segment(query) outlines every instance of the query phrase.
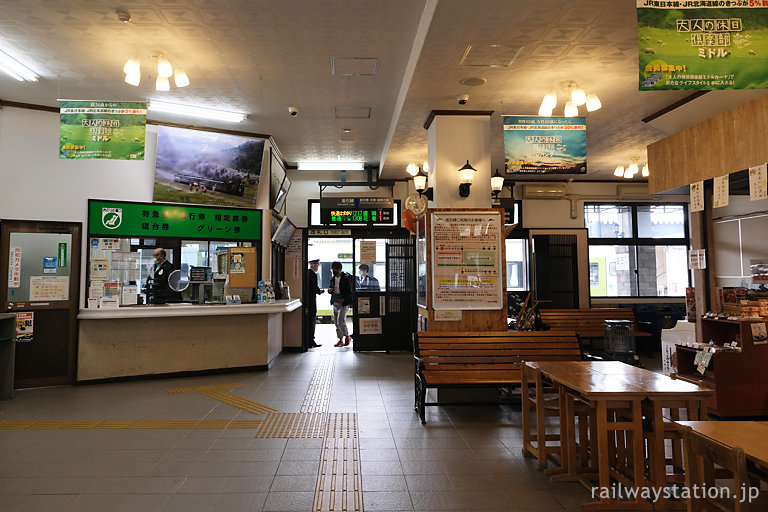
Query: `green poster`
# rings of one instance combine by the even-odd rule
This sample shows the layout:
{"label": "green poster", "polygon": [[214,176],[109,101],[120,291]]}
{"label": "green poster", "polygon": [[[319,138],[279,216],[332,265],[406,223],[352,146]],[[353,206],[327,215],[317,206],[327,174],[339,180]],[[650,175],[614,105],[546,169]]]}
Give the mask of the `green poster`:
{"label": "green poster", "polygon": [[707,90],[768,88],[768,2],[761,0],[682,0],[673,1],[637,0],[639,56],[639,90]]}
{"label": "green poster", "polygon": [[58,257],[57,262],[58,260],[57,267],[67,267],[67,243],[58,243]]}
{"label": "green poster", "polygon": [[69,101],[62,101],[60,111],[60,134],[59,159],[95,159],[144,160],[145,136],[147,102]]}
{"label": "green poster", "polygon": [[196,239],[231,240],[253,241],[261,239],[261,210],[211,207],[203,206],[185,206],[173,204],[89,200],[89,234],[93,236],[112,237],[170,237]]}

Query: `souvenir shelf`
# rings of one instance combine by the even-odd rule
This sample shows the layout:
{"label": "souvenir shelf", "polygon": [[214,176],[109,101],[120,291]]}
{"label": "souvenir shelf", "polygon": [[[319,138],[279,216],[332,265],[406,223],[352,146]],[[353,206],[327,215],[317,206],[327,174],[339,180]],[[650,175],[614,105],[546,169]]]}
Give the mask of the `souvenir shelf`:
{"label": "souvenir shelf", "polygon": [[[751,325],[755,323],[766,323],[766,319],[749,319],[733,320],[702,318],[701,339],[705,343],[688,346],[676,345],[678,378],[702,384],[715,389],[715,394],[708,404],[709,412],[721,417],[768,416],[768,345],[765,341],[753,340],[753,330]],[[712,358],[703,375],[699,372],[695,361],[696,355],[701,349],[713,351]],[[726,346],[735,341],[739,349],[731,349]],[[708,346],[709,341],[715,342]]]}

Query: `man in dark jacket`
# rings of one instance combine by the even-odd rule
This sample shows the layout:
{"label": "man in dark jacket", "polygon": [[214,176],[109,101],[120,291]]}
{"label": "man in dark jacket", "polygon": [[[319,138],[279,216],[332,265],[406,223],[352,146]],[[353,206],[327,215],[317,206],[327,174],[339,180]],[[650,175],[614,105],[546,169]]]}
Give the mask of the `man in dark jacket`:
{"label": "man in dark jacket", "polygon": [[166,258],[168,253],[162,248],[156,248],[153,253],[156,262],[154,266],[154,270],[151,278],[147,280],[147,291],[150,304],[164,304],[168,302],[179,298],[179,294],[171,290],[168,281],[168,277],[173,270],[172,265]]}
{"label": "man in dark jacket", "polygon": [[330,281],[328,290],[331,295],[331,302],[333,310],[333,316],[336,329],[336,333],[339,339],[335,347],[348,346],[352,339],[348,332],[346,317],[349,308],[352,304],[353,300],[353,287],[351,277],[342,271],[342,264],[335,260],[331,265],[333,276]]}
{"label": "man in dark jacket", "polygon": [[306,294],[304,298],[304,304],[308,331],[309,348],[313,348],[322,346],[315,341],[315,332],[317,309],[316,297],[325,291],[319,288],[317,271],[319,267],[320,259],[314,259],[309,261],[309,267],[306,272]]}

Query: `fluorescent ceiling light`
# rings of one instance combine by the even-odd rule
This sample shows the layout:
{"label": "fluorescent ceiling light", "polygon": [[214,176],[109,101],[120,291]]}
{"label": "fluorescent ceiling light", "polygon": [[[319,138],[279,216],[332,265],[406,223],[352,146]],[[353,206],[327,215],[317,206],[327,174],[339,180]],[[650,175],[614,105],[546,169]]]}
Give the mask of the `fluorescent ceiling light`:
{"label": "fluorescent ceiling light", "polygon": [[298,170],[319,171],[350,170],[364,170],[364,163],[357,161],[313,161],[298,162]]}
{"label": "fluorescent ceiling light", "polygon": [[188,105],[184,105],[151,100],[147,109],[162,112],[196,117],[234,122],[242,122],[247,116],[247,114],[236,112]]}
{"label": "fluorescent ceiling light", "polygon": [[19,81],[23,81],[36,82],[39,76],[33,71],[23,64],[0,50],[0,71],[4,72]]}

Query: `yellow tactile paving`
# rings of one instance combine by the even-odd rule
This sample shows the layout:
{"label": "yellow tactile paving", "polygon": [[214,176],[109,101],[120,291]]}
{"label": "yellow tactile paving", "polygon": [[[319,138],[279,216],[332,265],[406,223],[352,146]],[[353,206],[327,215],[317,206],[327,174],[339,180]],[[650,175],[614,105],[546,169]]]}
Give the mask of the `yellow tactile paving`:
{"label": "yellow tactile paving", "polygon": [[300,409],[301,413],[324,413],[328,412],[330,393],[333,380],[333,374],[335,363],[335,352],[328,356],[322,356],[319,363],[314,372],[311,381]]}
{"label": "yellow tactile paving", "polygon": [[33,429],[37,430],[50,429],[61,429],[65,430],[78,429],[257,429],[262,422],[258,421],[199,420],[92,420],[6,420],[0,422],[0,430],[23,429]]}
{"label": "yellow tactile paving", "polygon": [[270,413],[266,417],[255,436],[257,438],[320,438],[324,437],[327,423],[327,415],[320,413]]}
{"label": "yellow tactile paving", "polygon": [[363,511],[360,463],[360,455],[357,432],[356,415],[352,413],[328,414],[328,420],[321,458],[320,467],[313,506],[313,512]]}
{"label": "yellow tactile paving", "polygon": [[228,383],[223,384],[196,386],[189,387],[171,388],[167,389],[168,394],[172,394],[192,392],[197,392],[221,402],[251,413],[261,415],[278,410],[260,403],[252,401],[226,390],[242,386],[238,383]]}

